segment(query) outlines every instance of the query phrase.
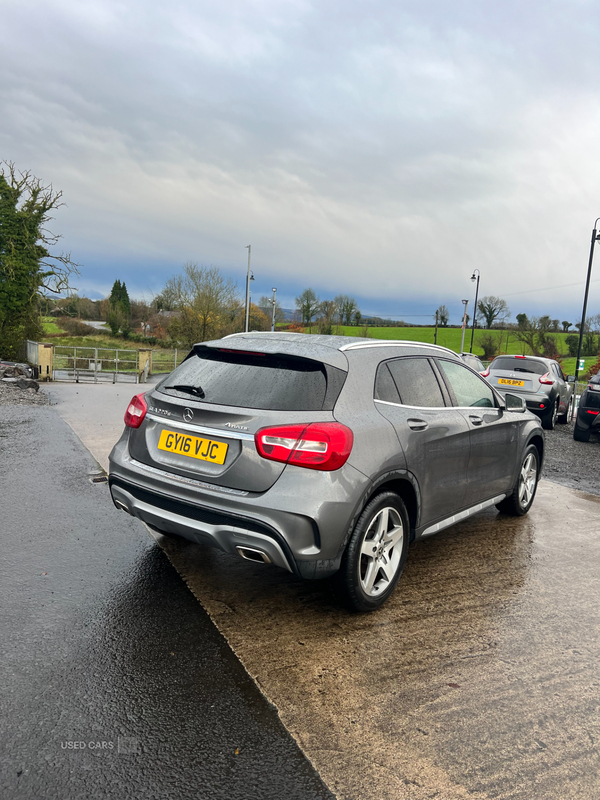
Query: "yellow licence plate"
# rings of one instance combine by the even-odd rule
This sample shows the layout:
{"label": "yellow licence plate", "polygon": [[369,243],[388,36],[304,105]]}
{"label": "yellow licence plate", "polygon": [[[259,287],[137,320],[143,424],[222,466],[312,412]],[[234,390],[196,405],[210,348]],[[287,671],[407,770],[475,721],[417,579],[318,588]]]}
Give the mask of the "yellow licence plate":
{"label": "yellow licence plate", "polygon": [[524,382],[523,380],[519,380],[500,378],[498,382],[501,384],[506,385],[523,387],[524,386]]}
{"label": "yellow licence plate", "polygon": [[167,430],[162,430],[157,447],[161,450],[179,454],[205,461],[222,465],[225,461],[228,448],[228,444],[214,441]]}

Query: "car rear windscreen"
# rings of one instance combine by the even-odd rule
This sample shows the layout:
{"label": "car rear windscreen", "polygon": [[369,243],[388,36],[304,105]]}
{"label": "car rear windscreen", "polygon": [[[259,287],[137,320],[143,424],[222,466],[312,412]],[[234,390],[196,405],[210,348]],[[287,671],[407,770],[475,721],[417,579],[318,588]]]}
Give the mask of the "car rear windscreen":
{"label": "car rear windscreen", "polygon": [[550,370],[544,363],[525,358],[505,358],[501,357],[496,359],[490,367],[490,371],[503,370],[514,372],[532,373],[540,375],[543,375]]}
{"label": "car rear windscreen", "polygon": [[197,347],[184,362],[156,387],[160,392],[186,398],[195,402],[257,409],[289,411],[328,411],[332,410],[345,380],[346,372],[314,360],[281,354],[266,354]]}

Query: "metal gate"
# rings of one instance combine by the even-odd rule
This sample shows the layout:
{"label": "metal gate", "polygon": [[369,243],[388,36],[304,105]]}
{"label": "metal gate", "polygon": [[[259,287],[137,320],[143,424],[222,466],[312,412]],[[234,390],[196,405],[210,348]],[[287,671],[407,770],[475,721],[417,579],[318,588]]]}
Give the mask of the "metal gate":
{"label": "metal gate", "polygon": [[83,382],[89,383],[108,382],[125,382],[138,383],[139,377],[139,355],[137,350],[129,349],[124,350],[104,348],[59,346],[54,346],[52,377],[54,381]]}

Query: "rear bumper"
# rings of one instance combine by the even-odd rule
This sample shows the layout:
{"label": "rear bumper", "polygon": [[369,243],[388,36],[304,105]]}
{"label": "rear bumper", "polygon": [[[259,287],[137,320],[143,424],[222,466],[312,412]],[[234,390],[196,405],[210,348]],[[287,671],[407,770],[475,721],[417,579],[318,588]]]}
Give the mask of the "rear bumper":
{"label": "rear bumper", "polygon": [[[600,433],[600,414],[587,413],[587,409],[580,407],[578,409],[575,423],[576,427],[582,431],[594,433]],[[597,409],[592,409],[592,411],[597,411]]]}
{"label": "rear bumper", "polygon": [[537,393],[530,393],[519,391],[510,387],[502,387],[494,386],[495,389],[500,392],[503,396],[507,393],[513,394],[522,398],[525,402],[526,408],[539,416],[543,416],[549,413],[557,399]]}
{"label": "rear bumper", "polygon": [[324,578],[338,571],[346,538],[356,510],[351,498],[362,497],[369,483],[364,475],[347,464],[336,472],[327,473],[287,466],[272,488],[261,494],[226,489],[180,478],[136,461],[129,456],[127,435],[124,435],[110,454],[109,485],[115,505],[160,532],[179,535],[193,542],[208,544],[228,553],[273,564],[305,578]]}
{"label": "rear bumper", "polygon": [[[116,507],[138,518],[152,528],[160,532],[175,534],[200,544],[208,544],[228,553],[242,555],[252,552],[262,555],[262,563],[270,563],[294,573],[294,560],[276,532],[266,528],[264,532],[249,529],[247,525],[252,521],[237,520],[230,515],[222,515],[183,503],[177,503],[159,494],[155,494],[113,478],[110,482],[110,491]],[[173,508],[165,508],[167,503]]]}

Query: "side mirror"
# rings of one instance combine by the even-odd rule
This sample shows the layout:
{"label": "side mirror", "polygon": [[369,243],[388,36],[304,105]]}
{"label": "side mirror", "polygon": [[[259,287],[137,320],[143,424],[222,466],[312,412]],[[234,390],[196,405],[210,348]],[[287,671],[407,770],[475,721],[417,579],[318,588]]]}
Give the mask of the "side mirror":
{"label": "side mirror", "polygon": [[575,382],[575,376],[573,375],[568,375],[566,379],[568,383],[569,382]]}
{"label": "side mirror", "polygon": [[520,413],[524,413],[526,410],[526,404],[522,397],[508,393],[504,395],[505,406],[507,411],[511,411]]}

